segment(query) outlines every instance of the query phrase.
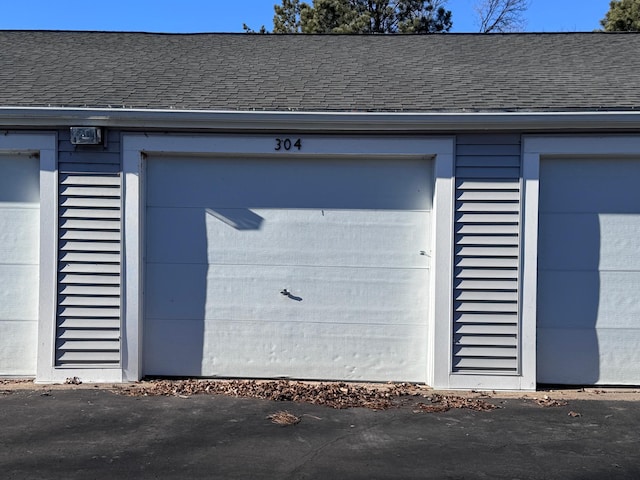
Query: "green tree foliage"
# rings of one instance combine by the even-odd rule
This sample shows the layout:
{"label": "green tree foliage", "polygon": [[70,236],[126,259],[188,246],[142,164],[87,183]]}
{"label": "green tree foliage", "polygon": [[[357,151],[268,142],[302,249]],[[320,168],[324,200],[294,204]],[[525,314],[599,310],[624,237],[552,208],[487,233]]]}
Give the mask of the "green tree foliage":
{"label": "green tree foliage", "polygon": [[605,31],[640,31],[640,0],[611,0],[610,7],[604,18],[600,22]]}
{"label": "green tree foliage", "polygon": [[274,6],[273,33],[428,33],[447,32],[452,28],[451,12],[444,8],[445,0],[313,0],[311,4],[296,0],[282,0],[282,4]]}

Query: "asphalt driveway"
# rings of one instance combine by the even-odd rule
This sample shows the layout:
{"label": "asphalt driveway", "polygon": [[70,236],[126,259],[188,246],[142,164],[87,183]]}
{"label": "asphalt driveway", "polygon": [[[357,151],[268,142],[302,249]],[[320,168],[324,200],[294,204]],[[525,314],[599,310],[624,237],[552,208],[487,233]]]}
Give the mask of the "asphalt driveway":
{"label": "asphalt driveway", "polygon": [[[315,405],[199,394],[188,398],[159,396],[135,397],[119,395],[103,389],[48,390],[34,389],[3,391],[0,397],[0,477],[6,479],[103,479],[126,478],[145,479],[256,478],[285,479],[389,479],[640,479],[640,401],[586,400],[571,400],[567,406],[543,408],[530,400],[516,398],[490,399],[501,408],[486,412],[454,409],[443,413],[417,412],[412,405],[381,411],[358,408],[339,410]],[[284,426],[274,424],[267,416],[285,410],[300,418],[300,423]]]}

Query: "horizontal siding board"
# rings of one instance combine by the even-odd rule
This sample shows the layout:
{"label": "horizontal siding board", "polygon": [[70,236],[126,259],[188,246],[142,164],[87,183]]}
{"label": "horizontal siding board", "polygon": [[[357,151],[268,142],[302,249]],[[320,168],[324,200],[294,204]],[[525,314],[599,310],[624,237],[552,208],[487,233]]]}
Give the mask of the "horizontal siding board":
{"label": "horizontal siding board", "polygon": [[98,164],[107,164],[120,165],[120,156],[118,152],[98,152],[76,151],[61,151],[59,154],[59,161],[66,163],[82,163],[84,164],[89,163],[93,165]]}
{"label": "horizontal siding board", "polygon": [[109,340],[118,341],[120,338],[120,333],[118,328],[111,329],[101,329],[93,328],[89,329],[65,328],[60,330],[58,338],[64,340]]}
{"label": "horizontal siding board", "polygon": [[58,349],[64,351],[69,351],[73,350],[77,351],[82,350],[89,350],[94,352],[99,351],[119,351],[119,342],[116,338],[115,340],[62,340],[59,344]]}
{"label": "horizontal siding board", "polygon": [[78,318],[70,317],[68,318],[59,318],[58,327],[64,329],[84,329],[88,330],[99,329],[116,329],[119,333],[120,325],[120,318]]}
{"label": "horizontal siding board", "polygon": [[120,286],[91,285],[87,286],[79,285],[66,285],[62,284],[59,289],[59,295],[86,295],[95,297],[96,296],[116,296],[120,295]]}
{"label": "horizontal siding board", "polygon": [[66,274],[61,274],[59,277],[59,282],[63,284],[98,285],[104,284],[115,285],[120,285],[120,275],[88,275]]}
{"label": "horizontal siding board", "polygon": [[465,302],[456,302],[454,307],[456,312],[476,312],[481,313],[492,312],[496,312],[517,313],[517,303],[503,302]]}
{"label": "horizontal siding board", "polygon": [[455,232],[460,235],[518,235],[520,230],[519,224],[464,224],[460,223],[456,225]]}
{"label": "horizontal siding board", "polygon": [[63,173],[59,176],[61,185],[75,185],[86,186],[90,185],[109,186],[120,186],[120,177],[117,175],[110,176],[97,174],[91,175],[80,175],[72,173]]}
{"label": "horizontal siding board", "polygon": [[518,286],[517,281],[515,280],[464,280],[455,282],[455,287],[461,290],[511,290],[516,291]]}
{"label": "horizontal siding board", "polygon": [[493,156],[498,155],[519,156],[521,148],[519,143],[509,144],[489,144],[485,145],[471,144],[459,144],[458,142],[456,153],[458,156],[473,155]]}
{"label": "horizontal siding board", "polygon": [[518,366],[516,358],[467,358],[455,355],[453,364],[454,370],[461,371],[481,371],[485,372],[516,371]]}
{"label": "horizontal siding board", "polygon": [[478,347],[456,346],[454,348],[456,356],[463,357],[478,357],[501,358],[513,358],[515,361],[516,353],[516,349],[512,347],[502,347],[494,346],[496,347],[486,346]]}
{"label": "horizontal siding board", "polygon": [[457,212],[477,212],[481,213],[496,212],[504,212],[508,213],[513,212],[519,212],[519,202],[508,202],[504,201],[494,202],[484,202],[466,201],[464,202],[458,202],[457,207]]}
{"label": "horizontal siding board", "polygon": [[87,351],[66,351],[59,351],[59,355],[57,358],[57,365],[62,366],[88,364],[100,364],[117,365],[120,359],[120,355],[119,351],[110,351],[106,352],[100,351],[95,352]]}
{"label": "horizontal siding board", "polygon": [[518,319],[517,314],[501,312],[483,313],[473,313],[464,312],[455,314],[455,324],[462,324],[486,325],[493,324],[510,324],[517,327]]}
{"label": "horizontal siding board", "polygon": [[114,241],[121,241],[121,235],[119,231],[84,230],[62,230],[60,233],[60,240],[91,240]]}
{"label": "horizontal siding board", "polygon": [[[455,260],[455,267],[458,268],[488,267],[507,268],[517,268],[519,264],[519,258],[507,257],[494,258],[488,257],[457,257]],[[517,278],[517,274],[512,278]]]}
{"label": "horizontal siding board", "polygon": [[120,254],[96,253],[61,252],[60,261],[65,262],[75,262],[98,263],[120,263]]}
{"label": "horizontal siding board", "polygon": [[95,296],[73,295],[60,295],[58,304],[62,306],[98,306],[96,307],[120,306],[120,300],[119,296]]}
{"label": "horizontal siding board", "polygon": [[496,246],[490,245],[492,246],[474,247],[463,246],[457,248],[456,254],[460,256],[487,257],[517,257],[519,253],[519,249],[510,247]]}
{"label": "horizontal siding board", "polygon": [[58,166],[60,172],[71,173],[95,173],[99,172],[104,173],[111,173],[115,174],[119,173],[121,169],[120,164],[94,163],[68,163],[63,161],[59,161]]}
{"label": "horizontal siding board", "polygon": [[59,270],[62,273],[83,273],[116,274],[120,274],[120,265],[118,264],[85,263],[61,263]]}
{"label": "horizontal siding board", "polygon": [[469,290],[471,291],[463,290],[457,290],[454,295],[454,299],[458,301],[481,301],[485,302],[502,301],[516,302],[518,298],[517,292],[499,291]]}
{"label": "horizontal siding board", "polygon": [[465,133],[457,136],[456,139],[456,143],[458,146],[465,145],[471,145],[478,149],[478,151],[486,155],[491,154],[495,152],[494,145],[507,145],[520,147],[520,135],[511,133]]}
{"label": "horizontal siding board", "polygon": [[[491,346],[503,348],[508,347],[515,348],[517,345],[517,340],[515,335],[484,335],[462,334],[454,336],[454,344],[460,346],[478,346],[487,347]],[[510,355],[515,356],[515,352],[509,351]],[[473,356],[479,356],[478,354]]]}
{"label": "horizontal siding board", "polygon": [[86,197],[60,197],[60,206],[65,207],[95,208],[121,208],[121,200],[118,198]]}
{"label": "horizontal siding board", "polygon": [[518,273],[517,269],[491,268],[492,269],[485,268],[479,269],[463,268],[455,270],[455,278],[460,279],[477,279],[479,278],[491,280],[502,279],[518,279]]}
{"label": "horizontal siding board", "polygon": [[60,228],[65,229],[95,230],[109,230],[120,231],[120,221],[100,220],[89,220],[67,219],[61,219],[60,224]]}
{"label": "horizontal siding board", "polygon": [[469,155],[459,155],[456,160],[456,167],[475,167],[479,166],[486,167],[501,167],[520,168],[520,158],[516,155],[493,156]]}
{"label": "horizontal siding board", "polygon": [[120,219],[120,209],[90,208],[92,209],[69,207],[64,207],[59,210],[59,213],[62,218],[99,218]]}
{"label": "horizontal siding board", "polygon": [[456,323],[454,326],[454,334],[461,335],[511,335],[515,337],[518,333],[518,327],[514,324],[507,325],[503,324],[493,324],[489,323],[477,324],[472,324]]}
{"label": "horizontal siding board", "polygon": [[457,213],[456,217],[456,221],[460,223],[480,223],[499,224],[504,223],[519,224],[519,215],[515,214],[495,214],[491,213],[481,214]]}
{"label": "horizontal siding board", "polygon": [[460,167],[456,169],[456,175],[463,177],[468,177],[480,179],[510,179],[517,178],[520,172],[520,169],[516,167]]}
{"label": "horizontal siding board", "polygon": [[517,246],[519,241],[519,237],[515,235],[509,236],[502,236],[498,235],[494,236],[484,236],[462,235],[456,237],[456,245],[477,245],[500,246]]}
{"label": "horizontal siding board", "polygon": [[520,201],[520,193],[516,190],[503,190],[499,191],[493,190],[458,190],[456,196],[456,200],[461,201],[505,201],[516,202]]}
{"label": "horizontal siding board", "polygon": [[519,180],[515,180],[512,178],[485,180],[487,179],[479,180],[472,178],[463,178],[459,175],[457,175],[456,185],[456,189],[460,191],[475,190],[494,190],[503,191],[501,190],[519,191],[520,185]]}
{"label": "horizontal siding board", "polygon": [[120,318],[120,308],[112,308],[106,307],[102,308],[90,308],[68,307],[60,307],[58,310],[58,317],[74,317],[89,318],[93,317],[102,318]]}
{"label": "horizontal siding board", "polygon": [[88,241],[83,242],[81,241],[61,241],[59,247],[61,251],[93,252],[107,252],[120,253],[120,242],[110,242]]}
{"label": "horizontal siding board", "polygon": [[120,188],[116,187],[72,186],[61,186],[59,194],[64,196],[97,197],[113,197],[120,198]]}

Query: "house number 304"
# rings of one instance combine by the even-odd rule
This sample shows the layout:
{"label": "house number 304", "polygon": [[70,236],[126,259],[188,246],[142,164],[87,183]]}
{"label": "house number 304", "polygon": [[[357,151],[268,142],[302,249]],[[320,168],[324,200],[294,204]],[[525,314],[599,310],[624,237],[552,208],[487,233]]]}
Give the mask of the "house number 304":
{"label": "house number 304", "polygon": [[293,149],[300,151],[302,147],[302,143],[300,138],[293,140],[289,138],[275,138],[275,144],[274,151],[289,151]]}

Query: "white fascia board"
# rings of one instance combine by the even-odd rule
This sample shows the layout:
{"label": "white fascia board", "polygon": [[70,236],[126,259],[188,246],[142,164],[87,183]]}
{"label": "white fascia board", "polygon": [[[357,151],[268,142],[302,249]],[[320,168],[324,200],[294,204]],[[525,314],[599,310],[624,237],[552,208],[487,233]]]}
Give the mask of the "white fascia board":
{"label": "white fascia board", "polygon": [[518,130],[543,131],[561,130],[566,132],[632,130],[640,128],[640,112],[467,112],[459,113],[443,112],[437,113],[381,112],[306,112],[228,111],[137,109],[32,107],[0,107],[0,128],[28,127],[33,128],[71,126],[76,125],[127,128],[157,128],[174,130],[263,130],[314,131],[384,131],[393,132]]}

